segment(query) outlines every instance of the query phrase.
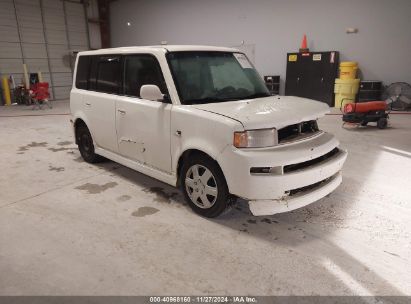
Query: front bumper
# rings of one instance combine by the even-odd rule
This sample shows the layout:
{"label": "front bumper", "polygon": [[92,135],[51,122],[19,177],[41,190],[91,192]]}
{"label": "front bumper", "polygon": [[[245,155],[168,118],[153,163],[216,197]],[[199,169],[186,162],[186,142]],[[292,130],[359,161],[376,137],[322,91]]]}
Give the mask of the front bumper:
{"label": "front bumper", "polygon": [[274,200],[259,200],[249,201],[250,212],[251,211],[253,215],[257,216],[266,215],[271,215],[291,211],[308,205],[324,197],[336,189],[340,185],[342,181],[342,177],[341,172],[335,173],[335,175],[324,181],[317,187],[294,196],[286,196],[280,199]]}
{"label": "front bumper", "polygon": [[[230,193],[249,201],[250,209],[254,215],[267,215],[289,211],[305,206],[327,195],[335,189],[342,181],[340,172],[347,156],[347,152],[340,149],[329,158],[321,159],[340,144],[330,133],[323,133],[315,137],[304,141],[278,147],[259,149],[237,149],[233,147],[227,147],[217,160],[221,167],[226,178]],[[250,174],[250,169],[256,167],[270,167],[280,169],[268,174]],[[285,167],[303,163],[304,165],[293,170],[283,172]]]}

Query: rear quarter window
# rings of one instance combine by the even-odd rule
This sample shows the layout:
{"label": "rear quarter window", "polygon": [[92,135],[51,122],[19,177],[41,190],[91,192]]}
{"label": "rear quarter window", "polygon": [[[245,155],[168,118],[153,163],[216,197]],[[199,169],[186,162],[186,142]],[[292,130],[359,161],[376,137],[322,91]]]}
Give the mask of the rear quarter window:
{"label": "rear quarter window", "polygon": [[80,89],[84,89],[87,90],[88,86],[88,80],[90,68],[91,58],[90,56],[80,56],[78,60],[77,69],[76,80],[75,84],[76,88]]}

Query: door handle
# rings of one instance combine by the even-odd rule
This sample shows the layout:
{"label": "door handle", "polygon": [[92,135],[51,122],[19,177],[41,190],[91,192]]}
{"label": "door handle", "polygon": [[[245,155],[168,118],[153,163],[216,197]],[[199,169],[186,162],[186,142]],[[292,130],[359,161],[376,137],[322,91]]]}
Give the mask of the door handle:
{"label": "door handle", "polygon": [[85,102],[85,105],[88,107],[92,106],[91,105],[91,103],[87,102]]}
{"label": "door handle", "polygon": [[117,110],[120,114],[125,115],[126,113],[126,111],[124,110],[119,109]]}

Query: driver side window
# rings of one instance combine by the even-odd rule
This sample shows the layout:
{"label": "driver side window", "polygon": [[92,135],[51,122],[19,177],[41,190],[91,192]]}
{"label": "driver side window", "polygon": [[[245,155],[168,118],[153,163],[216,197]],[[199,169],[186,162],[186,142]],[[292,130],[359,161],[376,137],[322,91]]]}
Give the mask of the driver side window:
{"label": "driver side window", "polygon": [[150,55],[141,54],[143,55],[130,55],[124,57],[124,74],[123,91],[125,95],[129,96],[140,97],[140,92],[141,86],[148,84],[157,85],[160,89],[163,94],[167,94],[166,84],[159,64],[156,58]]}

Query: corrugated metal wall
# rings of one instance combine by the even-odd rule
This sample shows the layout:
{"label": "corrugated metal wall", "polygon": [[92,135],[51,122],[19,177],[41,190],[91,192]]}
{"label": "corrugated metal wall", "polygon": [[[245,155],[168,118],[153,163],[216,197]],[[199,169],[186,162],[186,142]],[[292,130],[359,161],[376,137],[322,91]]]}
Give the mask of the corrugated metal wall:
{"label": "corrugated metal wall", "polygon": [[44,80],[50,83],[52,98],[57,99],[68,99],[72,78],[72,65],[70,51],[76,51],[89,49],[88,31],[84,6],[80,1],[45,0],[0,0],[0,75],[14,75],[16,83],[21,83],[23,76],[22,64],[26,63],[30,72],[42,72]]}

